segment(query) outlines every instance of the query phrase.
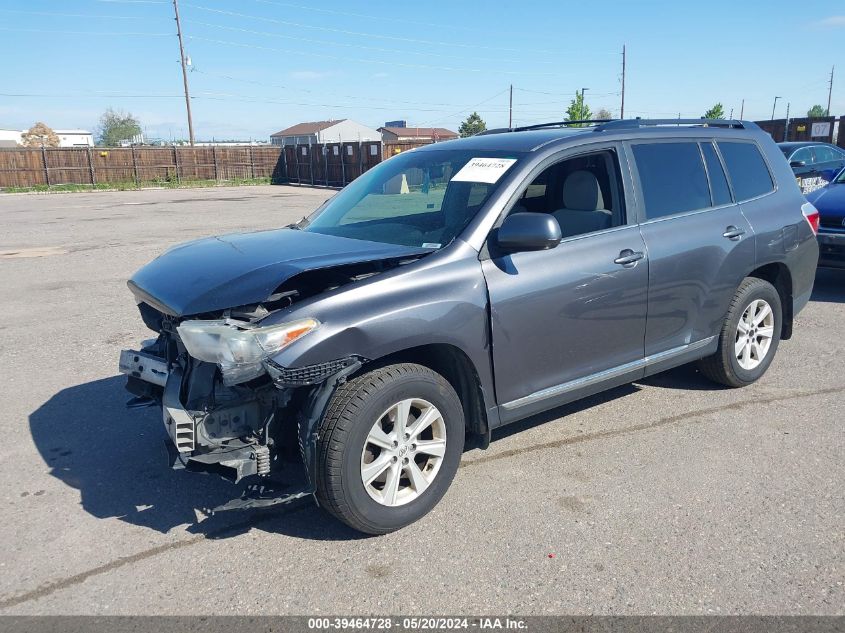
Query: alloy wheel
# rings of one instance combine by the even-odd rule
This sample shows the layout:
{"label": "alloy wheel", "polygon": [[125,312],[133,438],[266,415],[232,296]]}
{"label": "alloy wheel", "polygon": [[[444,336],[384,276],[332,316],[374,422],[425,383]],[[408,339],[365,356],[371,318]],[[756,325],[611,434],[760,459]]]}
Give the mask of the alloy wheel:
{"label": "alloy wheel", "polygon": [[392,507],[406,504],[416,499],[432,484],[440,469],[446,449],[446,426],[442,414],[431,402],[417,398],[401,400],[389,408],[375,421],[366,438],[361,457],[361,478],[367,492],[372,499],[383,505]]}
{"label": "alloy wheel", "polygon": [[774,313],[769,303],[762,299],[755,299],[744,311],[737,325],[734,353],[739,364],[744,370],[753,370],[765,359],[770,349],[774,333]]}

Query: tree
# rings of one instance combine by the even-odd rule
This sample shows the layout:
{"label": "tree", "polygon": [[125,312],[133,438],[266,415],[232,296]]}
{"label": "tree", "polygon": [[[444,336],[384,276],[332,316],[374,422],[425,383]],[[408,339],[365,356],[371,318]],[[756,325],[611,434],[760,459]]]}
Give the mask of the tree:
{"label": "tree", "polygon": [[828,116],[827,110],[821,105],[815,104],[808,110],[807,115],[810,118],[819,118],[823,117]]}
{"label": "tree", "polygon": [[594,118],[598,120],[604,120],[614,118],[611,112],[605,108],[600,108],[596,114]]}
{"label": "tree", "polygon": [[[588,120],[592,118],[590,107],[584,102],[584,94],[582,90],[580,93],[576,92],[576,96],[571,102],[565,113],[565,120],[569,121]],[[584,124],[574,124],[578,127],[580,127]]]}
{"label": "tree", "polygon": [[139,121],[130,113],[126,113],[109,108],[100,118],[98,141],[100,145],[113,147],[119,145],[121,141],[129,141],[133,138],[141,134],[142,130]]}
{"label": "tree", "polygon": [[470,137],[485,131],[487,129],[486,124],[477,112],[473,112],[459,127],[459,133],[461,137]]}
{"label": "tree", "polygon": [[704,118],[709,119],[721,119],[725,117],[724,109],[721,103],[718,103],[709,109],[704,113]]}
{"label": "tree", "polygon": [[30,129],[22,134],[21,138],[23,147],[58,147],[60,143],[59,138],[51,128],[42,122],[36,122]]}

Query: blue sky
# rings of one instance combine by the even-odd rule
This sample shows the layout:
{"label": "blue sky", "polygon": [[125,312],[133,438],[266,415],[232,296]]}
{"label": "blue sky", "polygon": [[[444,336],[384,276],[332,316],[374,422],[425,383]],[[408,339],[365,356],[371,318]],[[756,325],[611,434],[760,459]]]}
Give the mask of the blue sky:
{"label": "blue sky", "polygon": [[[474,109],[493,127],[507,125],[508,85],[514,84],[514,123],[525,124],[560,119],[575,91],[585,87],[588,105],[620,114],[621,45],[627,45],[626,116],[699,116],[717,101],[736,117],[745,98],[745,119],[770,118],[774,96],[779,96],[776,117],[804,113],[814,103],[826,104],[830,66],[838,64],[831,111],[845,115],[845,7],[834,2],[737,2],[681,3],[639,2],[569,3],[560,1],[472,2],[429,0],[425,2],[305,0],[180,0],[180,12],[193,72],[189,74],[196,138],[266,138],[273,132],[303,120],[352,118],[375,128],[392,119],[406,119],[410,125],[456,127]],[[108,107],[130,111],[140,119],[149,137],[186,137],[185,110],[172,4],[165,0],[0,0],[0,59],[4,60],[0,90],[0,128],[24,128],[41,119],[54,128],[94,128],[100,114]]]}

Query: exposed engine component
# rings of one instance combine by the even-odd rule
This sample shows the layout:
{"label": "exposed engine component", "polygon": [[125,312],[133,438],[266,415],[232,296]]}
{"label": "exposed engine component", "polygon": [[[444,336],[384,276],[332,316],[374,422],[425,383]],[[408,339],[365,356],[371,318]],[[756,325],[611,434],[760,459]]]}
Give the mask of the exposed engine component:
{"label": "exposed engine component", "polygon": [[164,391],[162,405],[162,414],[166,429],[179,453],[189,453],[195,450],[195,420],[191,413],[183,408],[179,400],[179,395],[182,378],[182,368],[176,368],[170,372]]}
{"label": "exposed engine component", "polygon": [[210,447],[224,446],[230,441],[255,435],[260,432],[265,418],[262,414],[261,406],[257,400],[238,403],[233,406],[218,407],[210,411],[198,420],[196,425],[199,444]]}
{"label": "exposed engine component", "polygon": [[257,446],[254,453],[256,461],[256,471],[258,475],[266,476],[270,473],[271,459],[269,448],[265,445]]}

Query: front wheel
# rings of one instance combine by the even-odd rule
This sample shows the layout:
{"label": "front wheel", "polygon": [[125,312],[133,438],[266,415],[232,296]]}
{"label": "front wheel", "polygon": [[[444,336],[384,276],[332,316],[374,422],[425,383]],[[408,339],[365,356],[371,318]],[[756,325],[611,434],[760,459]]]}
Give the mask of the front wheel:
{"label": "front wheel", "polygon": [[349,526],[366,533],[383,534],[403,527],[422,517],[438,503],[448,488],[458,468],[464,444],[464,423],[462,406],[453,388],[443,377],[428,368],[414,364],[397,364],[380,368],[359,376],[338,388],[331,401],[321,424],[318,443],[318,476],[317,497],[322,507]]}
{"label": "front wheel", "polygon": [[704,375],[716,382],[732,387],[746,386],[758,380],[766,371],[772,362],[779,343],[782,324],[782,308],[779,294],[771,284],[759,278],[747,277],[740,285],[732,301],[719,336],[719,345],[715,354],[699,361],[699,368]]}

